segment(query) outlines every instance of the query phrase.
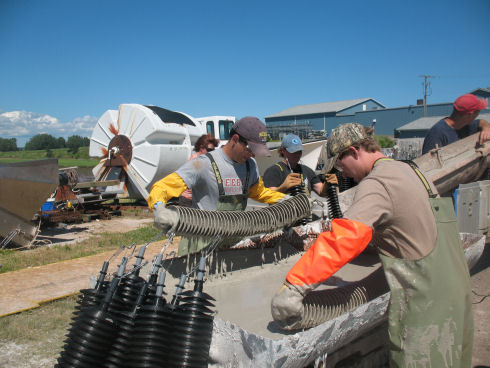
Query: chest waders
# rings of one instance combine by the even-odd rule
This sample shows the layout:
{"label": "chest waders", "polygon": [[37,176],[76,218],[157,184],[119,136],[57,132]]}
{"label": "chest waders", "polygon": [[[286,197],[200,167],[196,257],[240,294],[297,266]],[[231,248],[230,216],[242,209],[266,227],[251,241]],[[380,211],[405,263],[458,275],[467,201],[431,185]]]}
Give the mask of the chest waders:
{"label": "chest waders", "polygon": [[419,260],[404,260],[380,254],[383,267],[391,292],[391,297],[388,313],[390,348],[390,367],[405,367],[410,368],[429,367],[433,368],[452,367],[471,367],[473,338],[473,319],[471,305],[471,288],[468,268],[461,243],[451,198],[436,198],[422,173],[416,167],[411,165],[428,191],[430,203],[437,227],[437,239],[435,247],[431,253]]}
{"label": "chest waders", "polygon": [[[218,187],[219,197],[218,195],[217,211],[222,211],[245,210],[247,204],[248,194],[248,187],[250,175],[250,165],[248,161],[246,161],[246,176],[245,183],[242,183],[242,194],[234,195],[226,195],[224,190],[222,178],[217,165],[213,157],[208,153],[205,155],[210,159],[211,163]],[[179,243],[178,256],[181,256],[197,252],[209,245],[210,239],[197,236],[191,237],[183,236]],[[225,242],[230,243],[235,239],[227,238]],[[238,242],[241,238],[234,241]]]}

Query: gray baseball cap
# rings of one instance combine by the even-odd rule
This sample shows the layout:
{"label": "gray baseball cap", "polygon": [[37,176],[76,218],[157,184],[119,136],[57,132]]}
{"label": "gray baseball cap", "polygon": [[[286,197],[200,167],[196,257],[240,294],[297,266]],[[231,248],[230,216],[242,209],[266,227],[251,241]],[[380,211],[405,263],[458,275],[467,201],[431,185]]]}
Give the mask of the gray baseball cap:
{"label": "gray baseball cap", "polygon": [[287,135],[283,137],[281,145],[284,148],[290,153],[295,153],[303,150],[301,139],[297,135],[293,134],[287,134]]}
{"label": "gray baseball cap", "polygon": [[266,144],[267,140],[267,129],[264,123],[259,119],[255,117],[246,116],[240,119],[233,125],[232,129],[236,131],[240,136],[246,140],[249,147],[255,156],[272,156]]}

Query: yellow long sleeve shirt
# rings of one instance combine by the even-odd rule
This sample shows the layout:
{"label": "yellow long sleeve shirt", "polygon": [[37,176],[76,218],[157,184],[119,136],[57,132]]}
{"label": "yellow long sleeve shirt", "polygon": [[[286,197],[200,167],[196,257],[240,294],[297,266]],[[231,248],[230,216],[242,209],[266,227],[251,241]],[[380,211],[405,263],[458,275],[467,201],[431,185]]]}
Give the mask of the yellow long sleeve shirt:
{"label": "yellow long sleeve shirt", "polygon": [[[153,184],[150,194],[147,200],[149,208],[153,210],[155,204],[159,201],[166,203],[173,197],[178,197],[188,188],[185,182],[178,174],[174,172]],[[259,177],[259,181],[254,185],[250,187],[248,192],[249,198],[265,203],[270,204],[276,203],[279,200],[285,196],[285,194],[270,189],[264,186],[263,179]]]}

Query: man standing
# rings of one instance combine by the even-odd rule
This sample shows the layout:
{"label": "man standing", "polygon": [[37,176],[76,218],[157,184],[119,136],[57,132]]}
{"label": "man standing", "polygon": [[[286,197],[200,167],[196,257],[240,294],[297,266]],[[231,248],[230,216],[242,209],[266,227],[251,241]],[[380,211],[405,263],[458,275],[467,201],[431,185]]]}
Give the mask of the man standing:
{"label": "man standing", "polygon": [[[213,151],[199,156],[183,165],[175,172],[170,174],[153,185],[147,201],[150,209],[154,209],[155,225],[163,229],[169,229],[178,224],[178,215],[176,211],[165,206],[169,199],[180,196],[186,189],[192,189],[192,206],[199,209],[224,211],[231,210],[244,210],[246,206],[248,197],[261,202],[272,204],[283,198],[284,194],[265,187],[261,178],[254,156],[271,156],[266,144],[267,131],[265,125],[256,117],[244,117],[236,122],[231,129],[229,141],[223,146]],[[193,239],[183,238],[179,244],[179,255],[197,252],[208,244],[200,239]]]}
{"label": "man standing", "polygon": [[479,143],[482,144],[490,139],[490,124],[486,121],[482,119],[477,119],[480,112],[488,107],[488,101],[477,97],[472,94],[465,94],[456,99],[453,105],[453,111],[450,117],[443,118],[433,126],[428,132],[423,142],[422,154],[426,153],[437,146],[442,147],[476,133],[480,130]]}
{"label": "man standing", "polygon": [[287,193],[292,188],[296,186],[300,186],[306,189],[310,194],[313,189],[319,196],[323,188],[323,184],[320,179],[311,168],[299,163],[302,156],[303,150],[301,139],[296,134],[288,134],[283,137],[281,145],[278,150],[279,155],[283,160],[269,167],[264,173],[263,179],[265,186],[283,193]]}
{"label": "man standing", "polygon": [[388,158],[381,153],[379,147],[359,123],[348,123],[335,128],[328,142],[328,152],[344,176],[353,178],[358,184],[352,206],[346,211],[343,219],[334,219],[331,223],[331,230],[320,234],[315,243],[290,270],[283,286],[273,298],[271,309],[274,319],[286,328],[303,314],[303,299],[306,294],[362,252],[371,241],[379,253],[391,293],[388,315],[390,344],[390,367],[428,366],[433,367],[467,367],[471,366],[473,335],[473,326],[469,272],[463,252],[451,199],[438,197],[435,188],[415,166]]}

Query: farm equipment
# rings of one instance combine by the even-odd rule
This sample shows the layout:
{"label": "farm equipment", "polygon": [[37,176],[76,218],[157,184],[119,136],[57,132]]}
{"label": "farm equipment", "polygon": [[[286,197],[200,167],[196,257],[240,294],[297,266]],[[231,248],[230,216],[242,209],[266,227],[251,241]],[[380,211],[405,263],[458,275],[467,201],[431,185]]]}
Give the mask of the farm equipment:
{"label": "farm equipment", "polygon": [[40,221],[42,225],[50,225],[62,222],[65,223],[74,223],[87,222],[94,218],[109,219],[113,216],[121,214],[117,204],[114,206],[105,205],[104,202],[117,200],[118,191],[105,191],[100,189],[109,186],[114,186],[119,184],[119,180],[103,181],[79,182],[79,177],[76,166],[69,168],[64,168],[59,170],[59,184],[50,197],[45,201],[40,210],[36,214],[35,219]]}
{"label": "farm equipment", "polygon": [[117,197],[127,197],[146,200],[153,183],[175,170],[188,160],[192,153],[193,145],[200,136],[208,132],[225,143],[235,118],[231,116],[219,116],[205,117],[196,119],[184,113],[172,111],[156,106],[147,106],[136,104],[121,104],[118,111],[112,110],[106,111],[98,121],[91,136],[89,153],[91,157],[99,157],[102,161],[92,170],[96,181],[119,180],[120,184],[107,187],[105,191],[121,191]]}
{"label": "farm equipment", "polygon": [[47,160],[42,160],[5,164],[0,164],[0,248],[6,247],[10,243],[16,244],[22,246],[28,246],[37,234],[37,226],[31,221],[34,215],[39,209],[44,202],[58,185],[58,163],[57,159],[49,159]]}

